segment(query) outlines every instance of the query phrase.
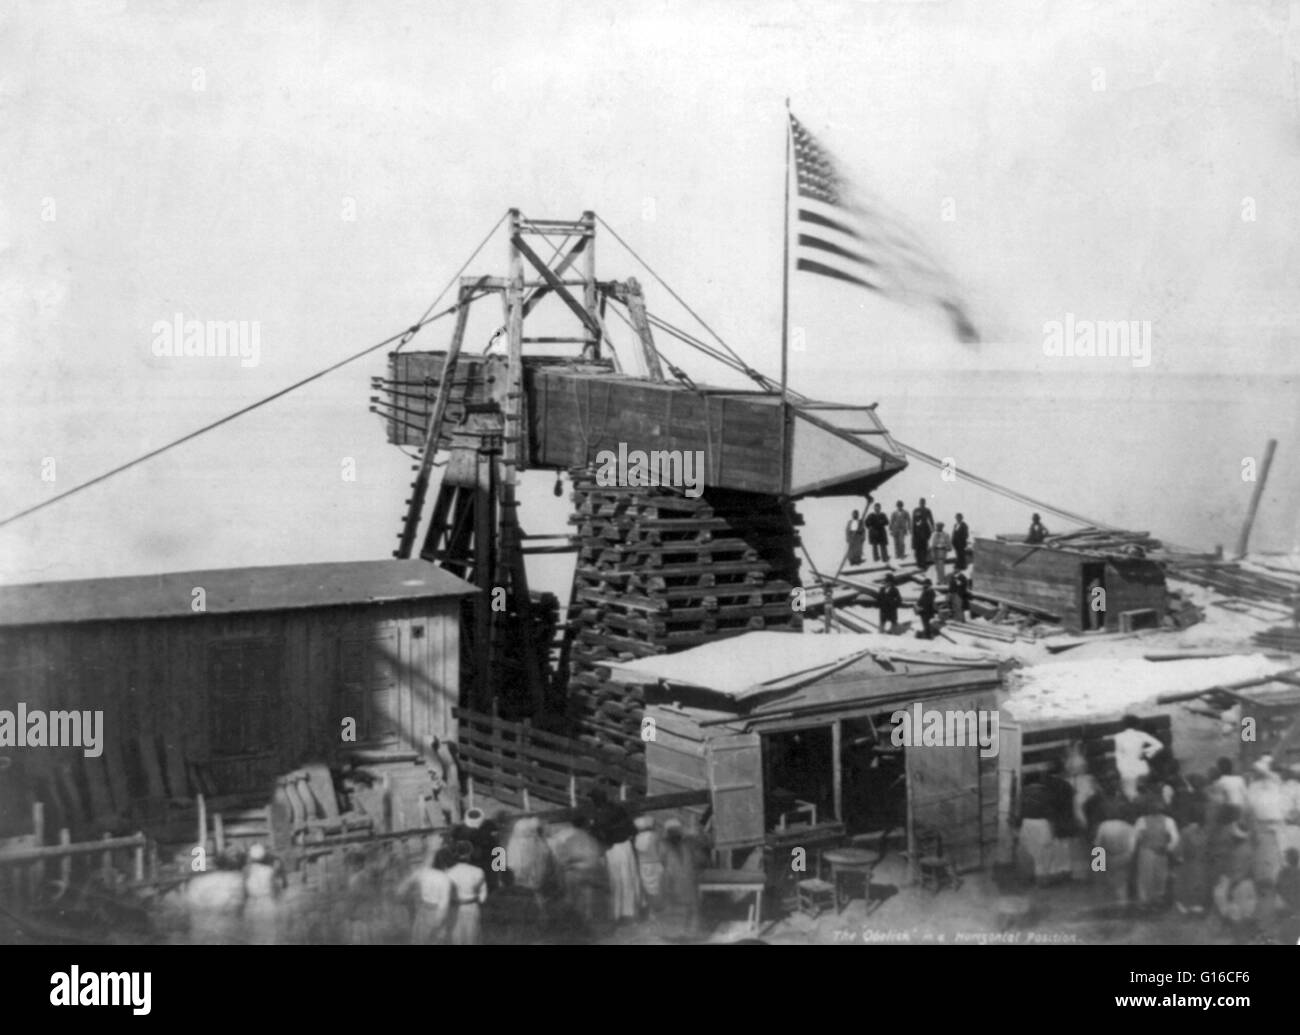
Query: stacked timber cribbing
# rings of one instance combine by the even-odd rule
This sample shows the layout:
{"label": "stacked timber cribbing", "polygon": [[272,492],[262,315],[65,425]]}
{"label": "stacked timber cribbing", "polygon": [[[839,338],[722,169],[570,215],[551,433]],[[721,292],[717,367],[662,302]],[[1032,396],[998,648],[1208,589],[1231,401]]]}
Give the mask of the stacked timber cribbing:
{"label": "stacked timber cribbing", "polygon": [[791,608],[791,589],[800,585],[797,524],[802,523],[792,506],[772,496],[707,490],[695,499],[672,487],[599,486],[592,470],[573,470],[574,540],[578,550],[567,634],[569,673],[568,711],[571,720],[590,743],[626,748],[641,763],[644,687],[611,682],[608,663],[676,651],[757,629],[799,631],[801,616]]}

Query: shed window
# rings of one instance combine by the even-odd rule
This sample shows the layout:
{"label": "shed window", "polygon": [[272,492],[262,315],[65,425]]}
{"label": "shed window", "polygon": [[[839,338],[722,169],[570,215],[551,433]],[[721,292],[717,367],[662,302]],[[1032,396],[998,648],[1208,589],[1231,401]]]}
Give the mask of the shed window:
{"label": "shed window", "polygon": [[215,756],[244,756],[270,752],[274,746],[283,662],[283,645],[279,640],[247,639],[210,644],[208,653],[210,722],[209,729],[211,753]]}

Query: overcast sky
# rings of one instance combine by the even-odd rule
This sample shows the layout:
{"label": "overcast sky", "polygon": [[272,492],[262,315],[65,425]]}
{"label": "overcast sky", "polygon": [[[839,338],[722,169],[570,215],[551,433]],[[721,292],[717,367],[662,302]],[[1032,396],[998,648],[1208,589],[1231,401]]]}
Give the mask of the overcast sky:
{"label": "overcast sky", "polygon": [[[975,348],[953,342],[942,320],[827,283],[794,283],[790,314],[808,346],[791,360],[794,387],[827,398],[880,403],[885,422],[931,453],[975,456],[981,473],[1110,521],[1229,542],[1251,487],[1240,482],[1240,461],[1273,435],[1282,441],[1257,541],[1276,550],[1297,546],[1300,290],[1300,7],[1285,3],[844,2],[8,4],[0,26],[0,519],[396,332],[420,314],[508,206],[550,218],[595,209],[760,369],[778,370],[785,100],[855,178],[903,214],[956,274],[987,341]],[[378,354],[142,467],[0,530],[0,581],[26,581],[233,565],[388,556],[399,521],[409,467],[367,410],[368,378],[384,369]],[[1080,319],[1151,321],[1152,365],[1045,357],[1043,324],[1069,313]],[[154,325],[183,318],[259,323],[260,361],[154,356]],[[608,240],[600,242],[600,276],[641,275],[654,309],[677,321],[675,306]],[[945,393],[960,401],[977,384],[985,409],[942,426],[932,403]],[[1082,479],[1046,459],[1082,437],[1091,444]],[[498,236],[475,268],[502,273],[506,244]],[[733,383],[703,361],[666,349],[701,378]],[[534,521],[537,531],[563,528],[562,500]],[[932,491],[910,470],[899,494]],[[446,325],[414,345],[444,348]],[[1020,514],[990,508],[988,521],[1019,522]],[[1126,433],[1147,406],[1161,415]],[[1038,403],[1017,423],[1019,399]]]}

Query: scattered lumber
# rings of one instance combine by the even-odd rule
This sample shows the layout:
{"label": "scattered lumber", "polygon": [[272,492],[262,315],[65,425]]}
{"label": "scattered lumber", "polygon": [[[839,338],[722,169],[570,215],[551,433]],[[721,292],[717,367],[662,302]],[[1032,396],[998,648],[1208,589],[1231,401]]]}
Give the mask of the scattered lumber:
{"label": "scattered lumber", "polygon": [[1007,628],[988,623],[976,623],[970,622],[948,621],[943,628],[972,636],[989,638],[1007,643],[1017,642],[1020,638],[1018,633]]}
{"label": "scattered lumber", "polygon": [[1300,578],[1288,578],[1249,570],[1236,562],[1221,562],[1212,564],[1179,566],[1168,574],[1172,577],[1213,589],[1225,596],[1259,602],[1290,606],[1295,594],[1300,591]]}
{"label": "scattered lumber", "polygon": [[[1206,659],[1238,655],[1249,652],[1240,649],[1188,648],[1150,651],[1143,654],[1145,660],[1156,662],[1199,659]],[[1284,659],[1287,655],[1274,653],[1265,656]]]}
{"label": "scattered lumber", "polygon": [[[1162,541],[1153,537],[1146,531],[1133,531],[1114,529],[1103,529],[1089,526],[1067,533],[1049,534],[1039,545],[1048,548],[1068,549],[1101,554],[1119,554],[1127,556],[1144,556],[1147,551],[1162,549]],[[1027,537],[1022,534],[998,535],[999,540],[1007,542],[1027,542]]]}
{"label": "scattered lumber", "polygon": [[988,602],[1035,618],[1056,621],[1060,621],[1060,616],[1055,613],[1029,604],[976,591],[972,591],[971,596],[974,599]]}
{"label": "scattered lumber", "polygon": [[1300,629],[1288,626],[1278,626],[1255,634],[1252,641],[1258,645],[1276,648],[1292,653],[1300,653]]}

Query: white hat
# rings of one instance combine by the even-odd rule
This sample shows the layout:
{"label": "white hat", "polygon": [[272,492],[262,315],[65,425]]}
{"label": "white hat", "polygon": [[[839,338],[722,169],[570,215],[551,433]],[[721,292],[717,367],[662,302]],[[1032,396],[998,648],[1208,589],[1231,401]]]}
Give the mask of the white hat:
{"label": "white hat", "polygon": [[249,850],[249,857],[252,862],[261,862],[266,856],[266,848],[260,843],[254,843]]}
{"label": "white hat", "polygon": [[485,813],[480,809],[476,807],[468,810],[464,816],[464,825],[470,829],[479,829],[483,824],[485,817]]}

